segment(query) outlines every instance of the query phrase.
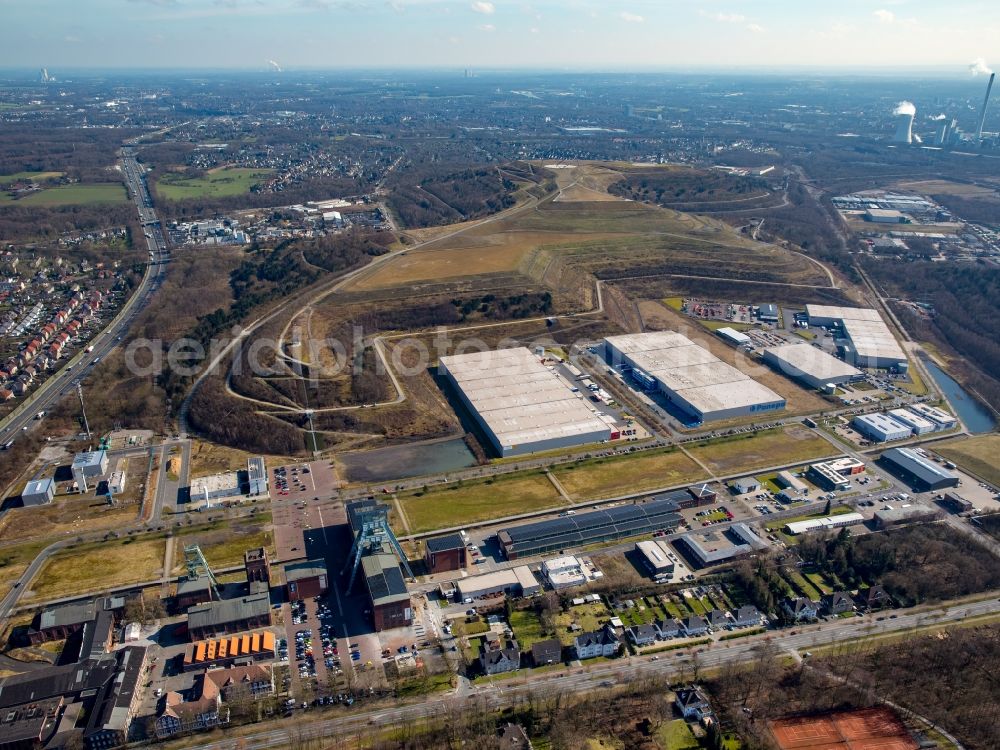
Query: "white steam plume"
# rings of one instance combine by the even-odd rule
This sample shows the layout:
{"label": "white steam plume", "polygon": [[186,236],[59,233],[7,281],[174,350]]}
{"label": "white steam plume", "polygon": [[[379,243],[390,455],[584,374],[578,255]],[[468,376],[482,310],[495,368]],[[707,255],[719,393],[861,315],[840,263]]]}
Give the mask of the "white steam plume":
{"label": "white steam plume", "polygon": [[902,101],[895,107],[893,114],[896,115],[910,115],[912,116],[916,114],[916,108],[914,104],[908,101]]}
{"label": "white steam plume", "polygon": [[976,76],[980,74],[989,75],[993,73],[993,71],[986,63],[982,57],[978,57],[970,64],[969,69],[972,75]]}
{"label": "white steam plume", "polygon": [[939,121],[947,119],[946,115],[942,113],[934,116],[931,116],[929,119],[933,121]]}
{"label": "white steam plume", "polygon": [[271,60],[267,60],[267,64],[276,72],[282,72],[282,69],[278,62]]}

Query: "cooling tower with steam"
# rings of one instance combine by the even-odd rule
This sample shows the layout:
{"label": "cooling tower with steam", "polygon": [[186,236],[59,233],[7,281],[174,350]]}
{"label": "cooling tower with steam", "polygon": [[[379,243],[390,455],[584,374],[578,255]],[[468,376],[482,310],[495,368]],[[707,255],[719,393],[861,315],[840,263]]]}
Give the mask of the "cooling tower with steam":
{"label": "cooling tower with steam", "polygon": [[995,73],[991,73],[981,111],[976,132],[976,140],[981,142],[983,129],[992,88],[994,83]]}
{"label": "cooling tower with steam", "polygon": [[913,141],[912,126],[916,111],[915,107],[911,102],[905,101],[898,104],[894,111],[894,115],[897,125],[896,132],[893,138],[893,142],[900,143],[911,144]]}

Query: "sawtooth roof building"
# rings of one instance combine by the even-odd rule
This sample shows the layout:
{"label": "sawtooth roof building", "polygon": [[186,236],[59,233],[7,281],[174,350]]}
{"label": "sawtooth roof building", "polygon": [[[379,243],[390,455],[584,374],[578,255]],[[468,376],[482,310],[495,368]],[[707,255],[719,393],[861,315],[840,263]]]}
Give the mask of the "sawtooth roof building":
{"label": "sawtooth roof building", "polygon": [[543,365],[539,358],[525,347],[440,357],[439,371],[455,389],[463,404],[475,419],[498,454],[504,457],[588,444],[610,439],[612,430],[557,374]]}
{"label": "sawtooth roof building", "polygon": [[497,536],[504,555],[510,560],[583,546],[593,543],[632,537],[660,530],[673,530],[680,524],[681,516],[677,513],[678,505],[673,499],[655,500],[644,503],[619,506],[502,529]]}
{"label": "sawtooth roof building", "polygon": [[719,420],[777,411],[785,408],[786,402],[781,396],[734,367],[720,360],[711,352],[682,335],[670,330],[608,337],[604,341],[608,360],[614,365],[624,365],[655,381],[657,390],[669,401],[700,421]]}

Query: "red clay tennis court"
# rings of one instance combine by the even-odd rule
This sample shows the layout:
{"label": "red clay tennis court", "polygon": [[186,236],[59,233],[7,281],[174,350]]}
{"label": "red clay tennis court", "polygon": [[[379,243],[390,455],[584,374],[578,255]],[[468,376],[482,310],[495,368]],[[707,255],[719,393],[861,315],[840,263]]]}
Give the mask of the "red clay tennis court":
{"label": "red clay tennis court", "polygon": [[887,707],[872,708],[804,717],[791,717],[770,722],[769,727],[781,750],[918,750],[918,745],[893,711]]}

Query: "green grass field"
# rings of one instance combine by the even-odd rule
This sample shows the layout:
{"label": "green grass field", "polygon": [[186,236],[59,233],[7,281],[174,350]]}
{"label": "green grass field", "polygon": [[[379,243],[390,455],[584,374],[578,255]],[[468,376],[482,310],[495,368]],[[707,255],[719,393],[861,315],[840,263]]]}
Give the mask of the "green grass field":
{"label": "green grass field", "polygon": [[636,453],[601,459],[594,459],[558,468],[553,473],[565,490],[576,499],[595,499],[656,489],[686,482],[694,482],[705,478],[705,472],[685,454],[677,450],[662,450]]}
{"label": "green grass field", "polygon": [[529,649],[535,643],[552,637],[544,632],[539,615],[533,610],[514,610],[509,619],[509,623],[522,650]]}
{"label": "green grass field", "polygon": [[1000,454],[1000,435],[994,433],[980,436],[954,440],[935,446],[934,450],[942,456],[975,474],[990,483],[996,485],[1000,485],[1000,463],[997,459]]}
{"label": "green grass field", "polygon": [[83,184],[61,185],[36,192],[15,201],[7,192],[0,192],[0,205],[10,205],[44,207],[53,207],[71,205],[91,205],[125,203],[129,198],[123,185],[115,183],[103,183],[99,184]]}
{"label": "green grass field", "polygon": [[797,425],[755,433],[749,436],[740,435],[733,438],[699,443],[690,449],[690,453],[719,475],[725,475],[743,471],[750,471],[772,466],[779,466],[808,461],[837,453],[836,449],[828,442],[809,429]]}
{"label": "green grass field", "polygon": [[522,474],[499,478],[489,484],[487,480],[472,482],[454,483],[444,487],[432,489],[425,494],[410,493],[399,495],[399,501],[408,521],[411,534],[459,526],[468,523],[487,520],[559,506],[564,501],[545,475],[537,472],[530,474]]}
{"label": "green grass field", "polygon": [[22,180],[33,180],[38,182],[55,179],[63,176],[65,172],[55,171],[24,171],[10,174],[0,175],[0,184]]}
{"label": "green grass field", "polygon": [[165,173],[156,180],[156,192],[165,199],[175,201],[193,198],[212,197],[231,197],[248,193],[251,186],[274,171],[270,169],[258,169],[226,167],[208,172],[202,177],[187,179],[177,173]]}
{"label": "green grass field", "polygon": [[26,596],[28,600],[44,597],[48,599],[106,589],[156,579],[163,565],[165,548],[163,538],[136,540],[128,539],[116,542],[87,545],[55,555],[46,562]]}
{"label": "green grass field", "polygon": [[662,725],[658,731],[656,736],[660,746],[666,750],[698,750],[701,746],[684,719],[676,719]]}

